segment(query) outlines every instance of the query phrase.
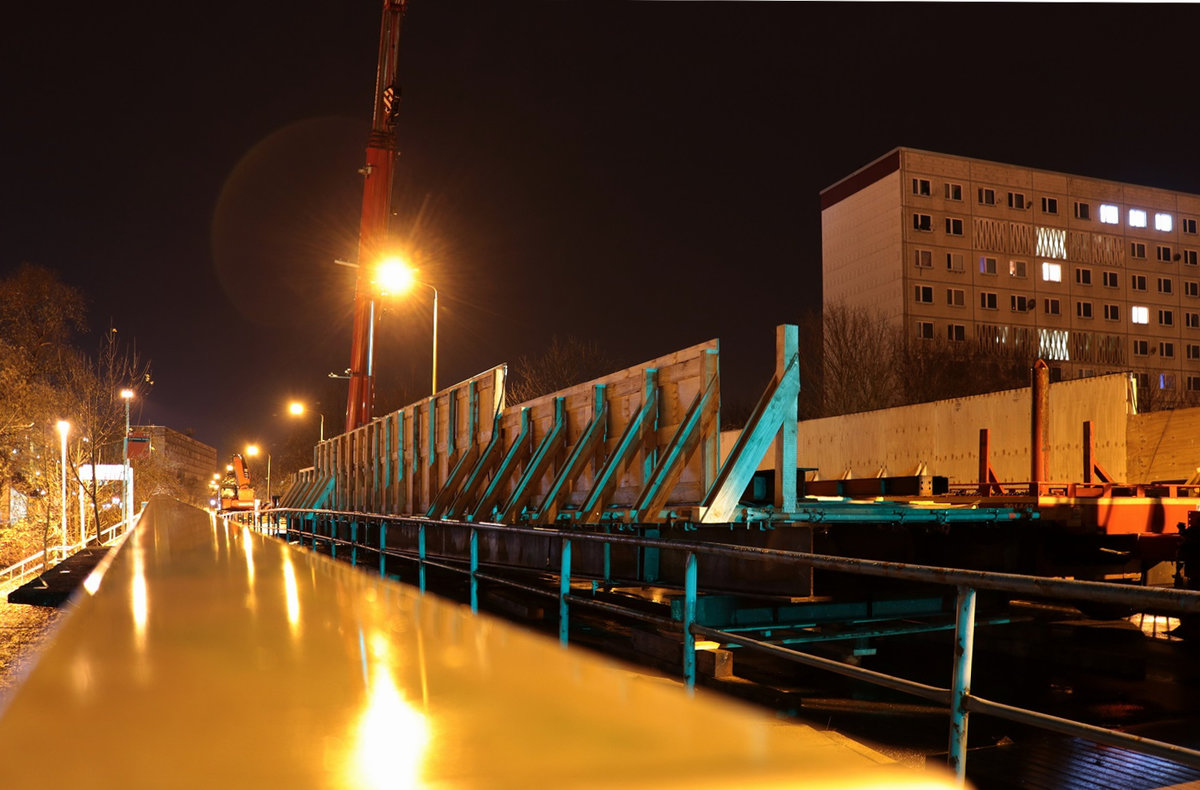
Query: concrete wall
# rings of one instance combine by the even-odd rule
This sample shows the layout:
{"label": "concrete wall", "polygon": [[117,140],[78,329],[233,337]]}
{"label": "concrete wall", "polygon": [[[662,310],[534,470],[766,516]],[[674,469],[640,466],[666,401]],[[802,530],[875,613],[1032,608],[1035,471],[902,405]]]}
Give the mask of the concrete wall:
{"label": "concrete wall", "polygon": [[[1001,482],[1028,482],[1030,475],[1030,389],[1023,389],[801,422],[798,434],[798,466],[818,468],[820,479],[840,478],[847,469],[856,477],[874,476],[882,467],[889,476],[912,474],[919,463],[925,463],[930,474],[947,476],[953,484],[978,481],[979,429],[991,428],[991,464]],[[1050,454],[1048,475],[1051,482],[1082,481],[1082,423],[1088,419],[1094,423],[1096,459],[1117,481],[1128,480],[1126,450],[1128,417],[1133,410],[1128,377],[1121,374],[1053,383],[1050,392]],[[722,449],[732,446],[736,431],[722,435]],[[773,456],[770,452],[760,468],[771,468]]]}
{"label": "concrete wall", "polygon": [[904,267],[900,265],[903,252],[901,208],[899,198],[901,186],[899,173],[892,173],[821,212],[824,305],[843,304],[879,312],[888,318],[899,321],[903,313]]}

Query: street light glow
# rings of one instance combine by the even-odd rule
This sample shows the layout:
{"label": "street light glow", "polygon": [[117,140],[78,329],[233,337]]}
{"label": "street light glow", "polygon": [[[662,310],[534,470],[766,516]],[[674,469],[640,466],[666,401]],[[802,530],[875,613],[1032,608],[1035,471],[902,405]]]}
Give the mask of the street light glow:
{"label": "street light glow", "polygon": [[64,438],[69,431],[71,426],[69,422],[64,420],[60,420],[56,423],[56,427],[58,431]]}
{"label": "street light glow", "polygon": [[251,444],[246,447],[245,451],[247,456],[255,456],[259,454],[259,449],[257,445]]}
{"label": "street light glow", "polygon": [[288,410],[291,415],[298,416],[304,415],[305,407],[303,403],[296,401],[291,401],[288,406]]}
{"label": "street light glow", "polygon": [[134,398],[134,390],[126,388],[120,391],[120,398],[127,400]]}
{"label": "street light glow", "polygon": [[376,270],[375,281],[381,293],[386,294],[403,294],[410,290],[416,282],[416,271],[399,257],[389,257],[380,262]]}

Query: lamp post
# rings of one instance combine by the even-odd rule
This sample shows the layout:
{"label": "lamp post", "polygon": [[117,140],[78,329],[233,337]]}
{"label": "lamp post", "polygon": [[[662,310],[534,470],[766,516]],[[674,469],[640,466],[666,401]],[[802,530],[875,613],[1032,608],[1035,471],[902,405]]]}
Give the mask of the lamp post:
{"label": "lamp post", "polygon": [[[305,405],[301,402],[297,401],[293,401],[288,404],[289,414],[293,416],[301,416],[305,413],[306,409]],[[318,412],[319,420],[319,440],[323,442],[323,431],[324,417],[323,413]]]}
{"label": "lamp post", "polygon": [[61,553],[65,556],[67,544],[67,502],[66,498],[67,484],[67,436],[71,427],[69,421],[59,420],[56,426],[60,436],[61,458],[61,477],[60,500],[62,542]]}
{"label": "lamp post", "polygon": [[128,453],[128,442],[130,431],[130,403],[134,395],[133,390],[127,388],[120,391],[120,397],[124,400],[125,408],[125,429],[123,441],[123,465],[122,498],[123,519],[126,525],[124,529],[129,530],[132,516],[132,491],[130,467]]}
{"label": "lamp post", "polygon": [[433,295],[432,352],[432,376],[431,395],[437,395],[438,323],[438,310],[439,292],[435,286],[417,279],[418,271],[397,258],[385,260],[379,267],[378,282],[382,293],[405,293],[417,285],[430,289]]}
{"label": "lamp post", "polygon": [[[271,501],[270,495],[271,489],[271,455],[268,451],[267,456],[267,470],[266,474],[267,492],[267,499],[268,505]],[[251,444],[246,447],[246,455],[252,457],[256,456],[261,452],[257,445]]]}

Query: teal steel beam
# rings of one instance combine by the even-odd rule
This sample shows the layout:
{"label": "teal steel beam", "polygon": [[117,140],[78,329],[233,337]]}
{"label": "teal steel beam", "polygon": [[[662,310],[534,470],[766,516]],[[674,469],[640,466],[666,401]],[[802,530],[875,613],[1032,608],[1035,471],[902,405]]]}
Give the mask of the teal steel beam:
{"label": "teal steel beam", "polygon": [[556,519],[569,486],[577,479],[607,435],[608,407],[606,397],[606,386],[601,384],[594,387],[594,416],[583,431],[570,453],[562,469],[552,483],[538,510],[537,519],[544,523],[551,523]]}
{"label": "teal steel beam", "polygon": [[465,482],[447,510],[445,517],[451,519],[462,518],[466,512],[470,501],[486,477],[500,460],[503,446],[498,415],[494,423],[491,437],[481,456],[471,469]]}
{"label": "teal steel beam", "polygon": [[[697,394],[667,447],[661,455],[657,466],[647,481],[635,506],[632,520],[638,523],[653,523],[663,520],[660,512],[689,459],[704,435],[715,421],[719,399],[719,389],[718,378],[714,375],[708,381],[704,389]],[[715,356],[715,352],[706,352]]]}
{"label": "teal steel beam", "polygon": [[948,762],[960,783],[965,782],[965,763],[967,748],[968,720],[967,699],[970,695],[973,657],[973,648],[976,606],[976,594],[973,588],[959,585],[957,596],[957,617],[953,675],[950,704],[951,722]]}
{"label": "teal steel beam", "polygon": [[701,508],[700,523],[722,523],[731,521],[736,513],[740,500],[755,471],[780,430],[786,417],[793,414],[800,389],[799,370],[799,358],[797,353],[784,367],[782,375],[777,374],[767,388],[721,469]]}
{"label": "teal steel beam", "polygon": [[630,420],[617,444],[594,479],[592,491],[579,512],[586,523],[597,523],[603,514],[606,501],[617,481],[617,474],[628,462],[648,425],[652,425],[657,415],[658,407],[657,369],[650,368],[644,371],[644,394],[642,406]]}
{"label": "teal steel beam", "polygon": [[[529,407],[522,407],[520,417],[520,429],[517,437],[509,449],[471,516],[469,520],[478,521],[491,518],[495,505],[503,491],[503,487],[509,480],[516,466],[527,458],[530,451],[529,435],[531,430],[530,421],[531,416]],[[498,425],[494,430],[500,430]]]}
{"label": "teal steel beam", "polygon": [[521,514],[522,508],[532,495],[534,486],[541,480],[558,450],[565,440],[566,424],[565,397],[556,397],[554,403],[554,421],[552,427],[543,438],[508,500],[501,512],[499,520],[504,523],[513,523]]}

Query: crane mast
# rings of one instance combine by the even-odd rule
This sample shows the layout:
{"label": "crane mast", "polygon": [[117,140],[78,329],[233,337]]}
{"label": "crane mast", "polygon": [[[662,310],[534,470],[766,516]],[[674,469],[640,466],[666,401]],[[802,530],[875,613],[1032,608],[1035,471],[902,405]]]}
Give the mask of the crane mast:
{"label": "crane mast", "polygon": [[370,347],[374,320],[372,277],[374,266],[379,260],[386,246],[391,205],[391,195],[397,147],[396,122],[399,107],[400,93],[397,78],[400,33],[407,0],[384,0],[383,6],[372,125],[366,148],[366,162],[360,173],[365,176],[357,260],[348,399],[345,430],[349,432],[367,423],[372,418],[373,400],[373,376]]}

